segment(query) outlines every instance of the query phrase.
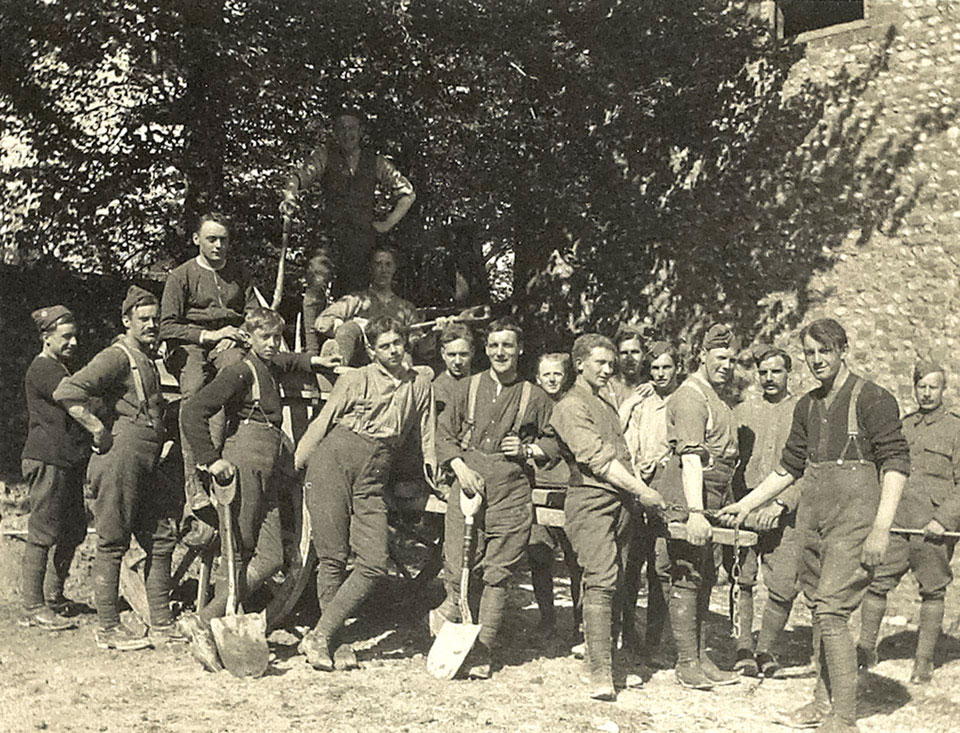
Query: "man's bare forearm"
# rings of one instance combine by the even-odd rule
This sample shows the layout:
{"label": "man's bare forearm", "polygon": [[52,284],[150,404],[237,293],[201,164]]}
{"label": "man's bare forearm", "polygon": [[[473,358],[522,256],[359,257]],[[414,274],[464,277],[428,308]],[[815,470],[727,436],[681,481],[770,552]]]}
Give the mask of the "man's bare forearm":
{"label": "man's bare forearm", "polygon": [[703,510],[703,473],[701,460],[699,456],[694,454],[686,454],[681,456],[681,475],[683,491],[687,506],[691,510]]}
{"label": "man's bare forearm", "polygon": [[743,507],[745,511],[749,511],[765,504],[780,494],[795,482],[795,478],[790,473],[781,473],[774,471],[769,474],[761,483],[738,502]]}
{"label": "man's bare forearm", "polygon": [[882,476],[880,500],[873,525],[874,529],[889,531],[893,523],[907,476],[897,471],[885,471]]}

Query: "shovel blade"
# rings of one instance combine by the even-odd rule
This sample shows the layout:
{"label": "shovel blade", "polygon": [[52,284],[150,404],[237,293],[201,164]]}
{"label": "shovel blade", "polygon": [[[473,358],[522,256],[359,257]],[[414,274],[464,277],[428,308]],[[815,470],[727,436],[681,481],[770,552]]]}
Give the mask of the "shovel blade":
{"label": "shovel blade", "polygon": [[475,643],[481,629],[479,624],[454,623],[447,620],[440,629],[428,655],[427,662],[427,669],[429,674],[437,679],[450,680],[457,674]]}
{"label": "shovel blade", "polygon": [[266,639],[266,616],[262,613],[234,615],[211,619],[211,628],[221,660],[228,671],[236,677],[261,677],[265,672],[269,663],[269,651]]}

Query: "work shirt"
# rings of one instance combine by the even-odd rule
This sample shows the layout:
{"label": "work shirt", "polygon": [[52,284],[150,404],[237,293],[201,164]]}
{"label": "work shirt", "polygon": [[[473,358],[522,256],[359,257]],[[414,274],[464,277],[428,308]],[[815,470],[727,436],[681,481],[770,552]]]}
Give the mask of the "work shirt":
{"label": "work shirt", "polygon": [[460,380],[453,399],[447,406],[438,422],[437,456],[440,466],[446,466],[455,458],[461,458],[470,467],[483,475],[489,491],[492,484],[505,491],[525,486],[528,501],[530,486],[522,458],[509,458],[499,453],[502,440],[509,435],[516,435],[523,442],[538,446],[546,456],[544,463],[553,463],[558,455],[557,441],[549,424],[552,404],[545,392],[538,386],[531,384],[528,403],[520,420],[519,430],[515,430],[524,381],[519,378],[509,384],[501,384],[487,370],[480,374],[476,395],[473,428],[466,448],[461,447],[461,441],[467,429],[469,388],[472,377]]}
{"label": "work shirt", "polygon": [[[101,351],[83,368],[62,380],[52,396],[66,408],[76,404],[82,405],[95,414],[116,434],[121,425],[132,423],[154,429],[158,439],[162,438],[164,403],[160,389],[159,375],[152,357],[141,350],[135,339],[123,336],[116,338],[114,343]],[[128,356],[117,343],[122,341],[134,358],[144,391],[144,405],[140,400]]]}
{"label": "work shirt", "polygon": [[69,416],[61,404],[54,399],[53,394],[62,379],[70,374],[69,369],[61,362],[42,353],[36,356],[28,368],[24,381],[24,387],[28,412],[28,434],[22,453],[22,459],[31,459],[47,464],[66,468],[81,464],[89,454],[89,441],[87,432]]}
{"label": "work shirt", "polygon": [[596,486],[617,490],[603,475],[614,460],[618,460],[628,471],[631,467],[631,457],[623,435],[617,410],[606,389],[596,395],[582,376],[578,376],[574,384],[562,399],[555,405],[550,421],[561,442],[561,450],[570,470],[570,486],[583,485]]}
{"label": "work shirt", "polygon": [[[851,373],[828,409],[823,402],[828,390],[821,386],[800,397],[795,408],[790,433],[781,456],[781,464],[795,479],[803,475],[807,463],[833,462],[841,459],[854,460],[858,458],[856,447],[851,444],[844,455],[848,437],[848,412],[851,395],[857,379],[863,379]],[[888,391],[868,380],[863,380],[863,385],[856,407],[860,449],[864,460],[872,462],[882,471],[892,470],[906,475],[910,474],[910,450],[903,433],[896,400]]]}
{"label": "work shirt", "polygon": [[711,467],[716,460],[731,465],[736,462],[738,456],[737,427],[733,412],[717,393],[713,386],[697,373],[687,378],[667,400],[666,411],[667,437],[674,453],[679,456],[691,454],[699,456],[704,467]]}
{"label": "work shirt", "polygon": [[[741,465],[734,478],[734,495],[738,500],[779,467],[780,457],[790,432],[795,407],[798,400],[795,396],[788,394],[780,402],[772,403],[760,396],[752,395],[733,409],[738,425]],[[788,511],[796,511],[800,496],[800,484],[794,483],[777,498],[787,506]]]}
{"label": "work shirt", "polygon": [[659,464],[672,453],[668,437],[666,419],[666,400],[655,391],[635,404],[626,416],[623,412],[624,405],[621,405],[621,425],[626,424],[624,435],[631,456],[634,473],[646,480],[652,476]]}
{"label": "work shirt", "polygon": [[165,283],[161,304],[160,339],[200,344],[200,333],[205,330],[215,330],[228,325],[239,327],[243,324],[245,310],[258,305],[252,285],[245,285],[242,269],[237,263],[229,262],[220,269],[215,270],[201,263],[198,256],[182,264],[170,272]]}
{"label": "work shirt", "polygon": [[314,293],[310,290],[306,290],[303,295],[302,308],[304,335],[304,351],[315,355],[320,353],[320,338],[315,327],[316,319],[327,304],[326,295]]}
{"label": "work shirt", "polygon": [[[251,350],[242,359],[223,368],[212,381],[183,403],[181,421],[185,438],[192,447],[198,465],[208,465],[221,457],[211,440],[209,421],[221,408],[225,409],[229,432],[233,431],[238,422],[246,421],[262,423],[280,429],[283,420],[281,396],[276,375],[297,371],[309,373],[311,369],[311,354],[277,353],[268,364],[262,360]],[[254,380],[248,361],[256,371],[260,389],[259,404],[255,403],[253,392]]]}
{"label": "work shirt", "polygon": [[928,413],[914,412],[903,418],[903,433],[910,448],[910,475],[905,486],[896,515],[895,524],[902,527],[921,528],[935,518],[946,530],[957,530],[960,526],[960,416],[942,406]]}
{"label": "work shirt", "polygon": [[334,317],[346,321],[355,317],[360,317],[370,321],[383,317],[391,317],[397,319],[403,326],[408,326],[416,322],[417,314],[416,308],[412,304],[393,293],[385,294],[378,294],[371,288],[366,290],[353,293],[343,296],[322,311],[321,317]]}

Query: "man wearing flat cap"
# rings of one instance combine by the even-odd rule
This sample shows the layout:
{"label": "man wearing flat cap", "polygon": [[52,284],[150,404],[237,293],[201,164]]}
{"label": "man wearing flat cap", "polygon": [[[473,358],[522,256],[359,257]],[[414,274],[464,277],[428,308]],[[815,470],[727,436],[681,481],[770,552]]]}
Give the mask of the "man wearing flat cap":
{"label": "man wearing flat cap", "polygon": [[[92,437],[95,455],[90,458],[87,474],[88,490],[94,500],[94,519],[97,532],[97,548],[94,566],[95,600],[99,625],[94,637],[99,648],[130,651],[177,639],[169,604],[171,558],[176,540],[177,497],[158,476],[157,468],[164,439],[163,406],[158,373],[154,361],[159,329],[159,305],[155,296],[142,288],[131,286],[122,304],[122,321],[126,331],[82,369],[62,381],[53,396]],[[122,625],[119,613],[119,578],[122,558],[133,534],[146,554],[145,585],[150,615],[147,638]],[[92,404],[95,398],[104,405],[99,415],[93,413]]]}
{"label": "man wearing flat cap", "polygon": [[877,568],[881,565],[890,540],[890,531],[910,465],[910,450],[902,432],[897,401],[888,391],[850,371],[846,363],[848,344],[846,330],[834,319],[820,319],[803,328],[800,335],[805,361],[820,385],[800,398],[794,410],[792,426],[778,465],[755,489],[720,513],[743,521],[749,512],[776,498],[802,476],[805,480],[798,512],[802,547],[797,581],[813,611],[813,650],[817,676],[813,700],[800,708],[779,714],[776,721],[791,728],[812,728],[833,733],[859,730],[856,721],[858,664],[855,643],[848,626],[849,616],[861,604]]}
{"label": "man wearing flat cap", "polygon": [[[76,548],[86,536],[86,520],[83,502],[83,479],[89,449],[85,434],[52,395],[62,379],[71,374],[72,359],[77,347],[77,328],[73,314],[64,306],[56,305],[36,310],[31,314],[42,339],[42,351],[34,359],[26,372],[24,383],[29,419],[28,435],[22,453],[22,473],[29,483],[30,514],[22,565],[22,607],[21,624],[55,631],[75,627],[72,620],[61,615],[68,605],[63,595],[63,589]],[[53,547],[53,573],[47,573],[48,558]],[[47,579],[46,604],[44,584]]]}
{"label": "man wearing flat cap", "polygon": [[679,684],[694,689],[705,689],[737,682],[737,674],[718,669],[706,653],[705,620],[717,571],[711,539],[712,530],[703,510],[719,509],[732,498],[731,485],[738,458],[737,428],[733,412],[719,393],[732,377],[739,344],[731,329],[724,325],[712,325],[705,335],[699,355],[700,365],[667,400],[666,411],[667,436],[673,455],[654,480],[653,485],[669,504],[684,506],[684,511],[667,512],[667,519],[686,519],[687,540],[667,539],[657,558],[658,572],[664,585],[669,589],[669,615],[678,654],[675,672]]}
{"label": "man wearing flat cap", "polygon": [[[320,145],[286,180],[282,192],[281,213],[288,216],[296,211],[298,193],[317,182],[322,184],[324,201],[322,246],[327,247],[335,268],[334,297],[362,290],[368,285],[368,263],[376,241],[376,235],[390,230],[403,218],[414,202],[415,194],[410,181],[400,173],[389,158],[361,145],[363,113],[354,108],[345,108],[336,112],[333,131],[334,145]],[[375,194],[378,186],[382,194],[395,202],[389,214],[383,219],[375,219]]]}
{"label": "man wearing flat cap", "polygon": [[913,378],[918,410],[903,418],[903,433],[910,447],[911,473],[903,492],[894,523],[898,527],[922,530],[923,534],[915,535],[892,534],[887,552],[861,605],[861,628],[857,655],[866,666],[876,662],[876,642],[886,605],[887,594],[896,587],[905,573],[911,569],[919,585],[921,601],[918,639],[911,682],[926,683],[932,680],[934,650],[943,622],[945,592],[953,577],[950,567],[955,541],[944,537],[944,532],[960,529],[960,416],[943,406],[943,394],[946,382],[945,371],[937,363],[921,362],[915,368]]}

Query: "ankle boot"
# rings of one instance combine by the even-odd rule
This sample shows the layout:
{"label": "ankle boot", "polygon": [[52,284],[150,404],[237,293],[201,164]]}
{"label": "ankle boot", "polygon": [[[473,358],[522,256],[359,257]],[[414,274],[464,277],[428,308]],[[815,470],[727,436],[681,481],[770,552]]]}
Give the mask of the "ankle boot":
{"label": "ankle boot", "polygon": [[876,650],[879,632],[886,609],[886,597],[875,593],[868,591],[861,605],[861,626],[859,639],[857,643],[858,668],[868,669],[876,664],[877,660]]}
{"label": "ankle boot", "polygon": [[591,698],[599,700],[614,700],[616,696],[613,680],[612,667],[611,633],[612,615],[612,594],[602,592],[588,591],[585,595],[583,609],[583,620],[586,643],[587,661]]}
{"label": "ankle boot", "polygon": [[703,672],[700,661],[697,625],[697,593],[695,589],[675,588],[670,599],[668,610],[675,643],[677,650],[677,661],[675,672],[678,683],[682,686],[694,689],[711,690],[714,684]]}
{"label": "ankle boot", "polygon": [[909,681],[915,683],[924,683],[932,681],[934,651],[942,626],[944,614],[944,598],[937,599],[923,599],[921,604],[918,637],[914,668]]}

